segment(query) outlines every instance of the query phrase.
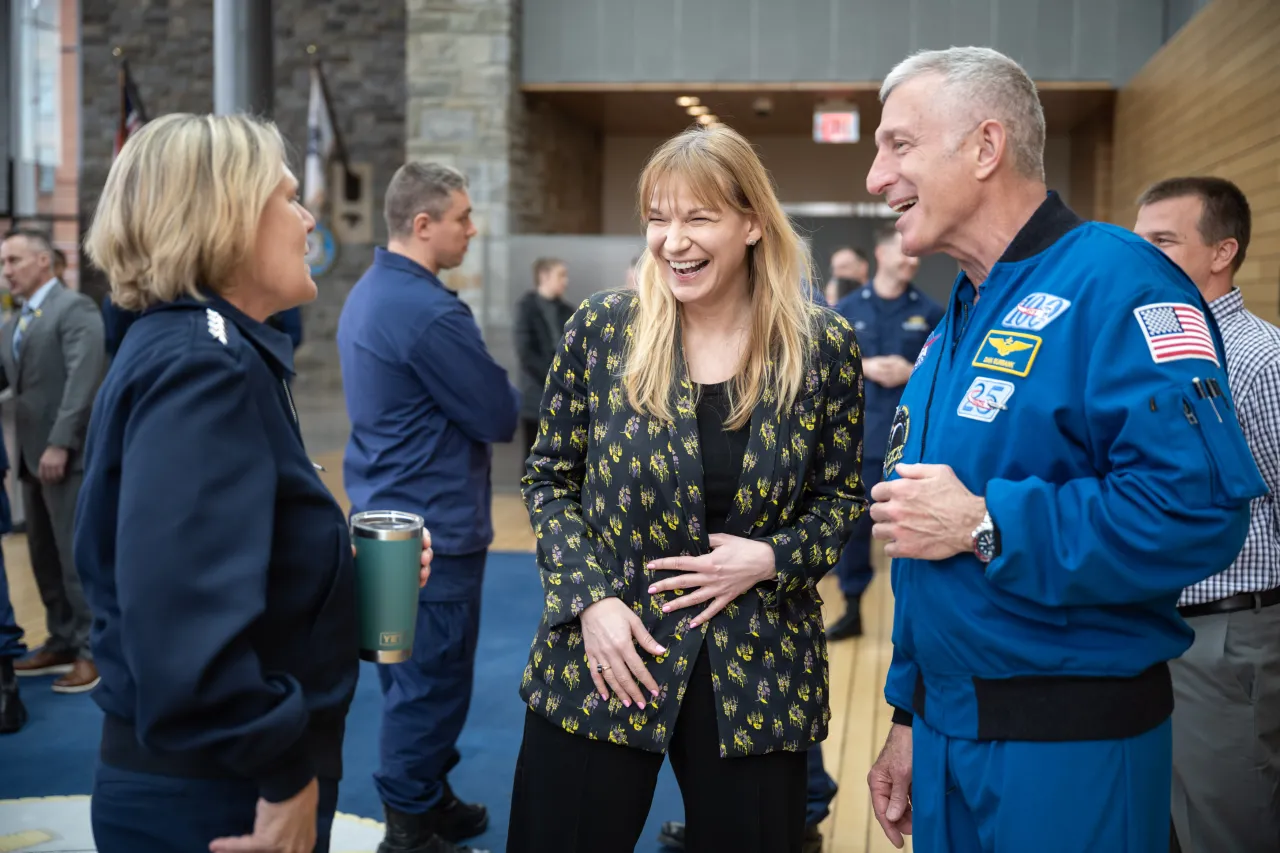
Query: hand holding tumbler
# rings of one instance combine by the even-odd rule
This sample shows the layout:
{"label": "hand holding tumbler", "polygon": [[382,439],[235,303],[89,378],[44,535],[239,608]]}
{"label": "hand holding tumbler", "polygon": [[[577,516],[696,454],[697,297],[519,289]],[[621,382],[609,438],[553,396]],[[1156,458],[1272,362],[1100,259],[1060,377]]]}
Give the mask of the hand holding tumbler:
{"label": "hand holding tumbler", "polygon": [[355,563],[360,634],[360,655],[362,659],[382,663],[400,663],[410,659],[414,640],[422,562],[424,521],[420,516],[392,510],[375,510],[356,514],[351,520],[352,538],[356,550]]}

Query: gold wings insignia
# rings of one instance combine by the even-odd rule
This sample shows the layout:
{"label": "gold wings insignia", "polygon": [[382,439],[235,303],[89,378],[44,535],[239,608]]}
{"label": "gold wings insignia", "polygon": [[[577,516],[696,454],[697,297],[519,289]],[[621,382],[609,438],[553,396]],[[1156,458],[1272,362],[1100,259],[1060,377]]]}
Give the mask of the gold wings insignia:
{"label": "gold wings insignia", "polygon": [[1033,346],[1031,343],[1014,339],[1010,337],[1002,338],[993,338],[988,340],[1002,357],[1006,357],[1011,353],[1027,349]]}

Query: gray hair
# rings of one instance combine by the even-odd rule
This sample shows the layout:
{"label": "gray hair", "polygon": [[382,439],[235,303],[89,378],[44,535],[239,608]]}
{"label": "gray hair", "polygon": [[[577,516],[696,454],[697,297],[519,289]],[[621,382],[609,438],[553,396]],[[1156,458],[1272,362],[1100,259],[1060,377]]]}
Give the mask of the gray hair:
{"label": "gray hair", "polygon": [[3,235],[0,242],[16,237],[24,238],[35,253],[48,255],[50,267],[54,264],[55,250],[48,235],[42,231],[30,228],[16,228]]}
{"label": "gray hair", "polygon": [[883,81],[879,96],[882,104],[897,86],[922,75],[936,74],[942,77],[952,105],[978,122],[990,118],[998,120],[1005,127],[1012,164],[1022,175],[1044,181],[1045,118],[1035,85],[1027,73],[1016,61],[993,49],[981,47],[953,47],[948,49],[917,52],[900,62]]}
{"label": "gray hair", "polygon": [[412,232],[414,218],[421,213],[425,213],[433,219],[440,219],[451,206],[453,191],[465,190],[468,185],[466,177],[456,169],[437,163],[411,161],[401,166],[394,175],[386,191],[384,205],[384,216],[390,237],[404,237]]}

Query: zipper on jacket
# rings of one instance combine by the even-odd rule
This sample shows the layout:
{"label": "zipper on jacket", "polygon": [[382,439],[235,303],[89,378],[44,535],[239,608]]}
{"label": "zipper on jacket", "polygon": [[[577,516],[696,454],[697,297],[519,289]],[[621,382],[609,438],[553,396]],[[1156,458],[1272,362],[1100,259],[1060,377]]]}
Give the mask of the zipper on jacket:
{"label": "zipper on jacket", "polygon": [[300,427],[300,425],[289,387],[286,379],[281,380],[285,394],[295,425]]}
{"label": "zipper on jacket", "polygon": [[[939,358],[932,376],[921,428],[920,459],[924,459],[925,455],[929,421],[928,414],[931,409],[941,358]],[[950,362],[954,365],[954,355],[967,329],[970,311],[970,303],[961,300],[961,319],[957,330],[954,335],[947,335],[951,338],[947,355]],[[953,309],[948,316],[948,324],[954,317],[955,313]],[[978,292],[975,287],[975,297]]]}
{"label": "zipper on jacket", "polygon": [[[296,431],[301,442],[302,438],[300,428],[300,424],[287,380],[282,378],[281,382],[284,389],[289,408],[294,421]],[[309,460],[314,470],[322,472],[327,471],[324,467],[312,460]],[[305,442],[304,444],[304,454],[305,452]]]}

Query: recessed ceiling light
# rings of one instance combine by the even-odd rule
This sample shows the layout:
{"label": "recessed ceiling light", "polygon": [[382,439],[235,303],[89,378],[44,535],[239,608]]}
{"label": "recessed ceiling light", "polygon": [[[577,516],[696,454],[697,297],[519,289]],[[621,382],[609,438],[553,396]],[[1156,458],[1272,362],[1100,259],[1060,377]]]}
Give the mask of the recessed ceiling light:
{"label": "recessed ceiling light", "polygon": [[677,105],[683,107],[689,107],[698,105],[700,102],[699,98],[692,96],[681,96],[676,99]]}
{"label": "recessed ceiling light", "polygon": [[689,106],[685,111],[691,116],[698,116],[706,114],[710,112],[709,108],[703,105]]}
{"label": "recessed ceiling light", "polygon": [[697,122],[705,126],[709,126],[718,123],[718,117],[710,113],[697,116]]}

